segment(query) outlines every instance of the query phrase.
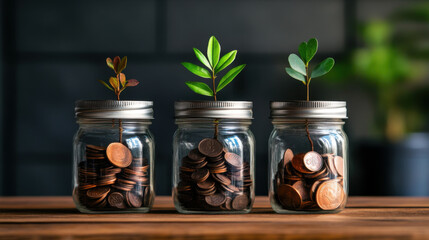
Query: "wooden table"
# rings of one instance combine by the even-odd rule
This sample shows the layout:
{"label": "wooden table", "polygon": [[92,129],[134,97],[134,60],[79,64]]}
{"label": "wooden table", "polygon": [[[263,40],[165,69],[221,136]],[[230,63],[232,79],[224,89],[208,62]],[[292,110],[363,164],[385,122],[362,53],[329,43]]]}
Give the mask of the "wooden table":
{"label": "wooden table", "polygon": [[145,214],[81,214],[74,207],[71,197],[0,197],[0,238],[5,239],[30,238],[34,239],[57,238],[106,239],[122,237],[129,239],[158,239],[172,237],[178,239],[277,239],[283,238],[302,239],[319,239],[323,238],[338,239],[349,238],[372,239],[404,239],[408,238],[421,239],[429,239],[429,198],[389,197],[351,197],[345,210],[337,214],[317,214],[295,215],[275,214],[271,209],[267,197],[257,197],[252,214],[239,215],[189,215],[179,214],[175,211],[170,197],[157,197],[152,212]]}

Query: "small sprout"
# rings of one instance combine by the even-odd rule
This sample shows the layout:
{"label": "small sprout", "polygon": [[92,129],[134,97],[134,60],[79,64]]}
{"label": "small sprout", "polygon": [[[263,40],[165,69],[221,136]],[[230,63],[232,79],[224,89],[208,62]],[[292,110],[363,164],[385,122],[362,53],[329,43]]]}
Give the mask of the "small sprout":
{"label": "small sprout", "polygon": [[187,86],[193,91],[198,94],[206,96],[213,96],[215,101],[217,101],[217,93],[223,89],[227,85],[243,70],[246,65],[244,64],[236,67],[232,69],[223,76],[219,82],[217,86],[215,80],[219,72],[223,70],[231,64],[235,59],[238,50],[234,50],[220,57],[221,47],[219,43],[213,35],[209,40],[207,50],[207,57],[199,50],[197,48],[193,48],[195,54],[197,58],[206,68],[187,62],[182,62],[182,65],[186,68],[191,72],[196,75],[203,78],[212,79],[212,84],[213,88],[210,88],[207,84],[203,82],[199,82],[191,81],[186,82]]}
{"label": "small sprout", "polygon": [[103,85],[110,90],[114,92],[117,97],[117,100],[120,100],[120,94],[128,87],[133,87],[138,85],[139,83],[137,80],[133,79],[128,79],[127,81],[125,74],[121,72],[126,68],[127,64],[127,56],[125,56],[121,59],[118,55],[112,61],[111,57],[106,59],[107,66],[113,70],[115,70],[114,71],[116,75],[115,77],[110,77],[109,82],[109,84],[101,80],[97,80]]}
{"label": "small sprout", "polygon": [[315,78],[320,77],[328,73],[333,67],[335,63],[334,58],[328,58],[324,60],[320,63],[311,71],[309,69],[309,63],[313,58],[317,52],[318,48],[318,43],[317,39],[313,38],[306,42],[302,42],[299,46],[299,51],[300,57],[295,54],[290,54],[288,59],[290,66],[285,68],[287,74],[293,78],[302,82],[306,86],[307,90],[307,101],[309,101],[309,87],[311,80]]}

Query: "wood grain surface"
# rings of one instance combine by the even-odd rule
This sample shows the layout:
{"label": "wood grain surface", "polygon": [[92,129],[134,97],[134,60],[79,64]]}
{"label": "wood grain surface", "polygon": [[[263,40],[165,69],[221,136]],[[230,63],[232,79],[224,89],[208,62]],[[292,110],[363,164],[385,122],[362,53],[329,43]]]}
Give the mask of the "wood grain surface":
{"label": "wood grain surface", "polygon": [[361,239],[429,239],[429,198],[389,197],[351,197],[345,210],[337,214],[277,214],[272,211],[267,197],[257,197],[252,213],[239,215],[192,215],[178,214],[174,209],[171,197],[157,197],[152,212],[144,214],[82,214],[75,209],[71,197],[0,197],[0,239],[116,239],[120,238],[135,239],[161,239],[165,238],[184,239],[329,239],[342,239],[346,238]]}

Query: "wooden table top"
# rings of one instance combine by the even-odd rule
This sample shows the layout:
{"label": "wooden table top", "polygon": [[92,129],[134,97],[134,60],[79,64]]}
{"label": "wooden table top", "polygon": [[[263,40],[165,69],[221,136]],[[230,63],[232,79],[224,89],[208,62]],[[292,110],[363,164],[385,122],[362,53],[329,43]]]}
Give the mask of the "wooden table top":
{"label": "wooden table top", "polygon": [[160,239],[164,238],[187,239],[278,239],[282,238],[301,239],[340,239],[349,238],[372,239],[429,239],[429,198],[401,197],[350,197],[347,207],[344,211],[336,214],[277,214],[272,211],[267,197],[257,197],[254,206],[252,213],[236,215],[192,215],[178,214],[174,209],[171,197],[156,197],[154,208],[150,213],[140,214],[81,214],[74,207],[71,197],[0,197],[0,238],[5,239],[30,238],[35,239],[56,238],[103,239],[103,240],[120,237],[130,239]]}

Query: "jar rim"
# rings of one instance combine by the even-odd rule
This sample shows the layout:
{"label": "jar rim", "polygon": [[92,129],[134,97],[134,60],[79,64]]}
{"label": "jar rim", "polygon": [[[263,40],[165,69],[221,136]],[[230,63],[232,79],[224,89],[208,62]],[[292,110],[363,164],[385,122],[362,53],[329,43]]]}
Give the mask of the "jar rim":
{"label": "jar rim", "polygon": [[124,119],[149,120],[153,119],[153,102],[151,101],[120,100],[78,100],[75,104],[75,117],[79,119],[80,118],[97,119]]}
{"label": "jar rim", "polygon": [[276,101],[270,101],[270,108],[271,112],[270,117],[273,119],[299,119],[303,118],[314,119],[347,119],[347,110],[345,101],[286,101],[282,102]]}
{"label": "jar rim", "polygon": [[175,115],[176,119],[183,118],[202,118],[225,119],[253,119],[253,113],[252,108],[254,103],[250,101],[175,101]]}

